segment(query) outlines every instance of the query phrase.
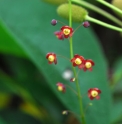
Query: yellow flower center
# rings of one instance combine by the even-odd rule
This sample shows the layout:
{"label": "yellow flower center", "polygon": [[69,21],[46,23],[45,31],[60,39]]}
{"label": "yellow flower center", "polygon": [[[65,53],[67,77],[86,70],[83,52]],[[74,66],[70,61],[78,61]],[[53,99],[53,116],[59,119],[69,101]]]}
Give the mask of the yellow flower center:
{"label": "yellow flower center", "polygon": [[54,56],[52,55],[51,54],[48,58],[49,61],[52,62],[54,61]]}
{"label": "yellow flower center", "polygon": [[68,29],[64,29],[63,32],[65,35],[69,35],[70,34],[70,30]]}
{"label": "yellow flower center", "polygon": [[61,91],[63,91],[63,87],[62,86],[58,86],[58,90]]}
{"label": "yellow flower center", "polygon": [[83,62],[78,58],[75,60],[75,62],[78,66],[79,65]]}
{"label": "yellow flower center", "polygon": [[94,97],[96,97],[98,94],[98,92],[94,90],[91,92],[91,96]]}
{"label": "yellow flower center", "polygon": [[89,62],[86,62],[85,67],[87,68],[89,68],[93,65]]}

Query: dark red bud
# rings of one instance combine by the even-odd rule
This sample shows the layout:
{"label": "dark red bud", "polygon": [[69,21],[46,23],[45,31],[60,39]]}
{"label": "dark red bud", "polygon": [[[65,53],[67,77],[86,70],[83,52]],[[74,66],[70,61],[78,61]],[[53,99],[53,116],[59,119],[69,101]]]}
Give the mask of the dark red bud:
{"label": "dark red bud", "polygon": [[54,27],[57,23],[57,20],[53,19],[51,22],[51,23]]}
{"label": "dark red bud", "polygon": [[90,26],[90,23],[88,21],[84,21],[86,22],[83,22],[83,26],[86,28]]}

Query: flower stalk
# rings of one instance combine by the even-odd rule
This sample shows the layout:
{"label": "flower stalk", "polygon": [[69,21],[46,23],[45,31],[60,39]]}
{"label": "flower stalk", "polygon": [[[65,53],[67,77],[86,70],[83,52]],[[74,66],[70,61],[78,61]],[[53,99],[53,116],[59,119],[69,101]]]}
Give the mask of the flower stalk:
{"label": "flower stalk", "polygon": [[94,12],[98,13],[112,21],[120,26],[122,26],[122,22],[118,19],[109,13],[104,10],[103,10],[100,8],[92,4],[87,2],[88,1],[78,0],[70,0],[74,3],[78,3],[77,4],[85,7],[92,10],[92,11],[96,11]]}
{"label": "flower stalk", "polygon": [[95,0],[98,2],[108,7],[109,8],[110,8],[115,11],[121,14],[122,14],[122,10],[121,10],[118,8],[107,2],[103,0]]}
{"label": "flower stalk", "polygon": [[[75,82],[76,80],[76,86],[78,94],[79,105],[80,107],[81,120],[82,124],[86,124],[84,114],[82,102],[81,93],[79,84],[78,80],[76,76],[77,76],[75,68],[72,66],[74,74],[74,75],[76,79]],[[71,0],[69,0],[69,26],[72,27],[72,7]],[[73,41],[71,36],[69,39],[70,43],[69,41],[70,45],[70,56],[72,60],[73,57]]]}

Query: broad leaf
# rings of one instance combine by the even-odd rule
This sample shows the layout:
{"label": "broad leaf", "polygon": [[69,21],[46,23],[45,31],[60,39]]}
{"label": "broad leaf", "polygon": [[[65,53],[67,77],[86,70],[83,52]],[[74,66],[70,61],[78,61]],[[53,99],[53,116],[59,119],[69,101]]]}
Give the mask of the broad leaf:
{"label": "broad leaf", "polygon": [[0,19],[0,53],[9,54],[15,55],[21,57],[27,57],[27,56],[24,52],[22,48],[17,44],[13,36],[12,38],[12,34],[9,32],[8,34],[8,31],[4,29],[4,26],[2,25],[4,25]]}
{"label": "broad leaf", "polygon": [[[23,49],[43,74],[47,81],[49,86],[51,87],[54,92],[62,102],[68,108],[75,113],[80,114],[79,109],[79,103],[77,97],[71,90],[67,88],[65,95],[57,91],[56,82],[61,82],[70,85],[76,90],[75,83],[71,83],[67,81],[62,78],[62,73],[69,67],[71,67],[71,63],[58,57],[58,65],[49,65],[45,58],[46,52],[54,52],[57,54],[69,57],[69,40],[59,41],[53,34],[53,32],[60,29],[60,24],[54,27],[50,26],[50,21],[53,17],[59,20],[64,20],[57,16],[56,11],[56,7],[48,5],[37,0],[25,0],[27,1],[21,0],[10,0],[12,1],[6,0],[0,0],[0,15],[2,19],[5,23],[8,28],[12,33],[17,42]],[[86,119],[87,123],[94,124],[109,124],[110,122],[109,118],[110,112],[110,95],[109,88],[107,83],[106,70],[106,64],[104,56],[103,57],[101,49],[97,41],[97,40],[91,30],[81,27],[74,35],[73,39],[74,49],[74,53],[82,55],[86,58],[92,58],[95,62],[95,66],[92,72],[81,72],[79,75],[80,89],[81,87],[82,94],[86,93],[89,88],[97,87],[102,90],[101,99],[98,101],[95,100],[93,102],[92,100],[93,106],[88,108],[86,112]],[[83,108],[85,108],[90,101],[86,94],[83,99]],[[73,24],[73,27],[76,28],[78,24]]]}

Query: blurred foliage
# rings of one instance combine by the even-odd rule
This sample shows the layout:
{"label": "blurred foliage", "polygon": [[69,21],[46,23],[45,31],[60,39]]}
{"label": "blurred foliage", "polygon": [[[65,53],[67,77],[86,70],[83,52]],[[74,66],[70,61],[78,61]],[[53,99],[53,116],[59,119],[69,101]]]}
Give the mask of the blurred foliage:
{"label": "blurred foliage", "polygon": [[[56,7],[38,0],[10,0],[1,0],[0,3],[0,54],[1,52],[0,59],[0,103],[0,124],[21,124],[19,123],[28,124],[67,124],[78,123],[79,116],[79,106],[77,97],[67,86],[67,90],[65,94],[59,93],[57,90],[56,83],[61,82],[67,84],[76,90],[75,84],[71,83],[63,78],[62,75],[67,68],[71,68],[71,64],[69,62],[58,57],[58,65],[49,65],[45,57],[47,52],[51,52],[68,57],[69,55],[69,44],[67,40],[59,41],[53,34],[54,31],[59,30],[62,25],[58,24],[54,27],[50,25],[50,21],[54,18],[62,21],[68,23],[67,21],[60,18],[56,13]],[[79,76],[80,86],[82,94],[87,93],[87,90],[92,87],[99,87],[102,91],[101,97],[100,101],[92,100],[93,106],[89,106],[86,112],[86,120],[88,124],[104,124],[117,123],[121,123],[122,117],[120,114],[122,113],[121,98],[118,101],[115,95],[116,91],[111,91],[108,82],[108,77],[107,73],[108,69],[106,59],[103,53],[101,45],[97,37],[92,29],[85,29],[82,27],[73,35],[74,53],[83,55],[86,58],[92,58],[95,62],[95,66],[92,72],[80,72]],[[109,84],[116,84],[116,78],[120,76],[121,70],[122,62],[120,62],[111,77],[109,81],[115,81]],[[70,110],[74,112],[74,114],[70,114],[66,116],[61,115],[62,110],[66,109]],[[91,102],[86,95],[83,99],[83,104],[85,110],[88,103]],[[79,24],[73,23],[73,28],[76,28]],[[113,94],[113,105],[111,98]]]}

